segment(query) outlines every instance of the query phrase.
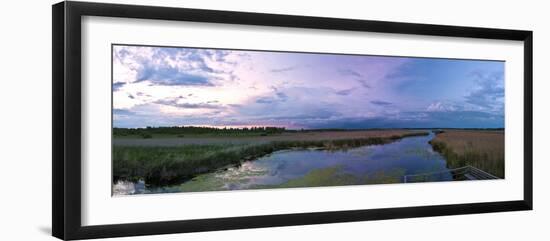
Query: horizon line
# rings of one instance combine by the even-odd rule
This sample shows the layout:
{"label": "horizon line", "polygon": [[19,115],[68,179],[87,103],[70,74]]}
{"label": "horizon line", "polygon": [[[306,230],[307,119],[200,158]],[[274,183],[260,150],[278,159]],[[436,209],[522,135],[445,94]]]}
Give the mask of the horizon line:
{"label": "horizon line", "polygon": [[247,129],[254,128],[283,128],[286,130],[368,130],[391,129],[505,129],[505,127],[377,127],[355,128],[291,128],[275,126],[246,126],[242,127],[226,126],[222,127],[212,126],[189,125],[187,126],[156,126],[134,127],[119,127],[113,126],[112,129],[143,129],[152,128],[150,129],[159,128],[188,128],[192,127],[199,128],[224,129],[241,129],[249,128]]}

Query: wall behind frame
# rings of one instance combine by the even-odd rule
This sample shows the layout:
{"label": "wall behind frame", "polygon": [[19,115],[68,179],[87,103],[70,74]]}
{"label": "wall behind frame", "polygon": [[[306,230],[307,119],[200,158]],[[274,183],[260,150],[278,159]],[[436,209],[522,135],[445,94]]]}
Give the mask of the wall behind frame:
{"label": "wall behind frame", "polygon": [[[146,0],[112,0],[103,2],[172,6],[181,7],[320,16],[378,20],[534,30],[534,211],[378,221],[229,231],[122,238],[109,240],[219,240],[331,240],[339,239],[354,240],[376,239],[391,240],[440,240],[442,236],[447,240],[463,240],[466,236],[491,240],[547,240],[550,236],[546,222],[550,217],[550,192],[548,187],[547,172],[550,168],[545,151],[546,136],[550,134],[550,116],[544,103],[550,102],[549,72],[544,71],[548,63],[546,54],[550,53],[550,26],[544,1],[475,1],[469,0],[445,2],[434,0],[392,0],[367,2],[347,0],[322,2],[311,0],[296,1],[288,0],[251,1],[241,0],[226,1],[222,0],[166,0],[162,1]],[[2,204],[0,210],[1,240],[55,240],[50,236],[51,226],[51,42],[51,6],[55,1],[28,0],[5,3],[1,10],[2,43],[0,47],[2,70],[2,79],[0,83],[1,137],[2,148],[1,163]]]}

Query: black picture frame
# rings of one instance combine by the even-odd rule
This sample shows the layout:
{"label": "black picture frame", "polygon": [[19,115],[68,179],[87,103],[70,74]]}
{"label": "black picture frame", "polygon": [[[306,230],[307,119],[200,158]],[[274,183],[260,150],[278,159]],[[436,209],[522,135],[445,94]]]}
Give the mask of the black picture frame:
{"label": "black picture frame", "polygon": [[[532,75],[533,35],[532,31],[498,29],[375,21],[254,13],[127,5],[81,2],[61,2],[52,6],[52,22],[53,26],[52,41],[53,116],[52,135],[52,230],[53,236],[62,239],[80,239],[206,231],[344,222],[481,213],[526,210],[532,210],[532,138],[533,96]],[[444,205],[322,212],[206,219],[154,222],[122,224],[90,226],[82,226],[81,220],[81,82],[81,16],[94,16],[220,23],[266,26],[274,26],[319,29],[360,31],[386,33],[424,35],[524,41],[524,192],[522,200]]]}

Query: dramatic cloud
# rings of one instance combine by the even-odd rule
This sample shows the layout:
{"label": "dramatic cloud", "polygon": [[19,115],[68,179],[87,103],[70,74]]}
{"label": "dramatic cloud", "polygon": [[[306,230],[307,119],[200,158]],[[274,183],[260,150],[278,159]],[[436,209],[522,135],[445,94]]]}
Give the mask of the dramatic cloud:
{"label": "dramatic cloud", "polygon": [[283,126],[289,128],[339,128],[448,127],[504,127],[504,62],[373,56],[295,53],[252,51],[230,51],[188,48],[172,48],[125,46],[118,45],[113,47],[113,124],[118,127],[166,126],[181,125],[238,126]]}
{"label": "dramatic cloud", "polygon": [[183,85],[212,86],[215,80],[227,78],[234,78],[232,71],[227,69],[227,65],[234,65],[235,63],[225,58],[229,55],[228,51],[200,49],[176,48],[160,48],[128,46],[117,46],[113,46],[114,83],[130,83],[146,81],[153,85],[165,85],[170,86]]}
{"label": "dramatic cloud", "polygon": [[476,105],[488,110],[495,110],[502,109],[504,104],[504,79],[503,72],[499,72],[485,73],[482,71],[477,71],[472,73],[472,75],[475,79],[477,86],[475,90],[465,96],[466,102],[471,104]]}

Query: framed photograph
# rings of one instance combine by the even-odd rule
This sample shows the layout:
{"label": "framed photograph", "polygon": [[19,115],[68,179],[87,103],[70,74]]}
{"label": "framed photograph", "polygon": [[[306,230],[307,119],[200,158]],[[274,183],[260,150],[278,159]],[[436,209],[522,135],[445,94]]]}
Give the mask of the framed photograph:
{"label": "framed photograph", "polygon": [[343,222],[525,210],[532,210],[532,32],[528,31],[238,12],[78,2],[53,4],[53,235],[61,239],[78,239]]}

